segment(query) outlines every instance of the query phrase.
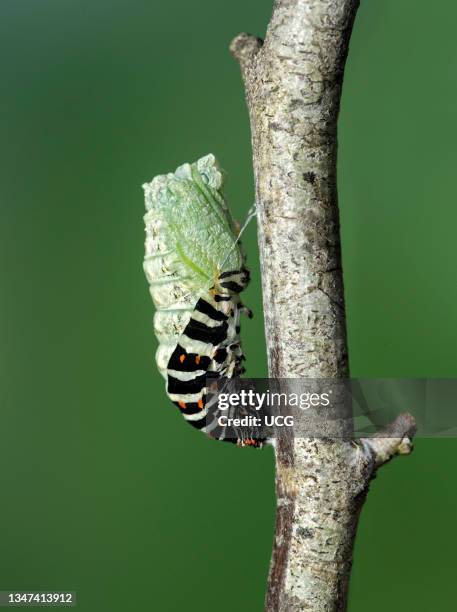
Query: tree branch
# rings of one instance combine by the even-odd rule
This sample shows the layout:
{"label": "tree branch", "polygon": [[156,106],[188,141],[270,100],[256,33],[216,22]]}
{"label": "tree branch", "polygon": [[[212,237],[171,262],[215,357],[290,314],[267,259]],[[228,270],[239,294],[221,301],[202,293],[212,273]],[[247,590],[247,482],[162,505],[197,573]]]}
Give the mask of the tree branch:
{"label": "tree branch", "polygon": [[[348,44],[359,0],[276,0],[264,44],[253,36],[241,34],[231,43],[231,51],[240,63],[251,125],[266,336],[270,377],[279,378],[344,378],[349,376],[336,184],[337,120]],[[336,612],[345,610],[354,539],[359,515],[371,478],[380,463],[409,449],[413,422],[401,416],[404,427],[400,435],[363,440],[361,449],[353,448],[351,419],[346,419],[347,427],[341,439],[304,439],[285,433],[275,442],[277,502],[276,531],[266,602],[266,612],[288,611]]]}
{"label": "tree branch", "polygon": [[239,63],[242,69],[245,70],[251,67],[255,57],[263,44],[263,40],[247,33],[242,33],[233,39],[230,45],[230,50],[232,54]]}
{"label": "tree branch", "polygon": [[390,460],[396,455],[410,454],[412,451],[412,439],[416,432],[416,422],[410,413],[405,413],[400,415],[383,431],[377,433],[374,437],[361,439],[365,452],[373,458],[375,468],[379,467]]}

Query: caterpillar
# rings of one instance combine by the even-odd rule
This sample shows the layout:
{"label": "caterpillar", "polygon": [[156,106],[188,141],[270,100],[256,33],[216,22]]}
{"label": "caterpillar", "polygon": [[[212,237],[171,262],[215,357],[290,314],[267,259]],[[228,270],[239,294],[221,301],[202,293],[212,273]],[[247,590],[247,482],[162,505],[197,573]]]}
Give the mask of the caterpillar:
{"label": "caterpillar", "polygon": [[219,426],[208,397],[208,380],[237,377],[245,371],[241,363],[245,360],[240,341],[240,318],[243,313],[252,318],[252,312],[240,302],[240,294],[249,283],[250,277],[240,243],[236,225],[231,216],[223,194],[224,174],[214,156],[210,154],[191,164],[183,164],[173,173],[157,176],[149,183],[144,184],[146,213],[144,219],[146,232],[144,269],[156,311],[154,317],[154,328],[159,344],[156,354],[156,364],[166,383],[166,392],[189,424],[216,439],[236,442],[244,446],[261,446],[263,441],[243,432],[231,431]]}

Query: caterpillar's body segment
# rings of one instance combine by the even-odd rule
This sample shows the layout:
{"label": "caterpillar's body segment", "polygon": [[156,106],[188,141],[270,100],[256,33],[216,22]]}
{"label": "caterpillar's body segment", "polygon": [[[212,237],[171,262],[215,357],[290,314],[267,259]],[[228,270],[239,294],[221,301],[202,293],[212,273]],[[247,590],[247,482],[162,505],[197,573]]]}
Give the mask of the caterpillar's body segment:
{"label": "caterpillar's body segment", "polygon": [[[239,375],[243,370],[241,363],[244,358],[240,343],[240,314],[250,312],[241,304],[239,295],[249,281],[249,273],[246,268],[234,224],[222,194],[223,175],[213,155],[209,155],[192,164],[184,164],[173,173],[155,177],[151,183],[144,185],[147,212],[145,216],[146,235],[144,268],[156,309],[154,326],[159,345],[156,355],[157,366],[166,380],[167,393],[191,425],[219,439],[224,439],[224,433],[214,420],[208,423],[207,378],[231,377]],[[243,444],[261,445],[255,440],[238,440]]]}

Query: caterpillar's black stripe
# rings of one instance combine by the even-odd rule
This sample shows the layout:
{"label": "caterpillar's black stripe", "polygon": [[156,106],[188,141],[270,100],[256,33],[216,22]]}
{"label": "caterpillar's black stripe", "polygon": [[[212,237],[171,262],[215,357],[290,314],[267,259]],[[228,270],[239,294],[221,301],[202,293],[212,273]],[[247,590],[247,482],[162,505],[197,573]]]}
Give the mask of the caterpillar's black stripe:
{"label": "caterpillar's black stripe", "polygon": [[247,280],[251,279],[250,278],[250,274],[249,271],[245,268],[240,269],[242,270],[236,270],[228,271],[224,272],[219,275],[219,279],[221,279],[229,277],[234,275],[238,275],[242,274],[246,276]]}
{"label": "caterpillar's black stripe", "polygon": [[206,373],[189,380],[183,381],[178,379],[168,374],[168,393],[186,395],[184,394],[189,394],[198,393],[205,387],[206,383]]}
{"label": "caterpillar's black stripe", "polygon": [[225,282],[222,282],[220,286],[231,291],[235,293],[239,293],[243,291],[244,287],[233,281],[229,281]]}
{"label": "caterpillar's black stripe", "polygon": [[178,344],[170,357],[168,364],[168,369],[185,372],[191,372],[201,370],[207,370],[211,361],[211,359],[207,356],[201,356],[195,353],[188,353],[182,346]]}
{"label": "caterpillar's black stripe", "polygon": [[216,302],[226,301],[230,301],[231,299],[231,297],[229,296],[224,296],[216,294],[214,298]]}
{"label": "caterpillar's black stripe", "polygon": [[179,402],[175,401],[173,403],[180,409],[182,413],[186,415],[190,415],[198,413],[200,413],[202,409],[196,402],[189,402],[184,404],[184,408]]}
{"label": "caterpillar's black stripe", "polygon": [[214,357],[214,359],[218,364],[222,363],[226,360],[227,356],[227,350],[224,348],[219,348],[216,353]]}
{"label": "caterpillar's black stripe", "polygon": [[198,420],[187,420],[187,424],[188,423],[195,428],[199,430],[200,430],[206,426],[206,417],[205,417]]}
{"label": "caterpillar's black stripe", "polygon": [[215,346],[219,344],[226,339],[227,335],[228,324],[224,321],[222,324],[216,327],[210,327],[192,318],[191,318],[183,333],[188,337],[188,338],[211,344]]}
{"label": "caterpillar's black stripe", "polygon": [[219,279],[226,278],[230,276],[237,275],[245,272],[244,268],[243,270],[236,270],[228,271],[224,272],[219,275]]}
{"label": "caterpillar's black stripe", "polygon": [[217,310],[210,304],[204,299],[200,298],[195,306],[195,310],[196,310],[206,315],[210,318],[216,321],[225,321],[229,318],[224,313]]}

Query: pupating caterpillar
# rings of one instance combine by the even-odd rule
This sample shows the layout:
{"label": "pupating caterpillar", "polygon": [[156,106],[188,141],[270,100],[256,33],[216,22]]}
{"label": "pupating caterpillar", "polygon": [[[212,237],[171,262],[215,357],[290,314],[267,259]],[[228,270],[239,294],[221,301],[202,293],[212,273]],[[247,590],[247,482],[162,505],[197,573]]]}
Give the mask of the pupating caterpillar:
{"label": "pupating caterpillar", "polygon": [[250,281],[236,228],[223,195],[223,174],[214,156],[210,154],[194,163],[181,165],[174,173],[158,176],[144,185],[146,212],[144,217],[146,232],[144,269],[156,311],[154,317],[154,328],[159,344],[156,355],[157,366],[166,381],[167,394],[189,424],[216,439],[233,441],[244,446],[262,446],[262,441],[238,432],[227,434],[210,412],[207,381],[211,379],[236,377],[245,371],[242,365],[244,357],[240,341],[240,315],[245,314],[252,317],[251,311],[242,304],[239,295]]}

